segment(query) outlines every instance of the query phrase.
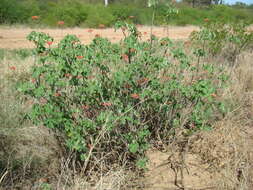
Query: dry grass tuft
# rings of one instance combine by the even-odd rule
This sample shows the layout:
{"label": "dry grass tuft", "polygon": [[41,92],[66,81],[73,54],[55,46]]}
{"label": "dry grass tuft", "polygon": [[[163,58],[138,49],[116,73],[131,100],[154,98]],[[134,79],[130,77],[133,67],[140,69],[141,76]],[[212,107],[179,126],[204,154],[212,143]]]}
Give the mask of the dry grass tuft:
{"label": "dry grass tuft", "polygon": [[191,145],[191,151],[201,156],[203,162],[209,164],[209,171],[215,175],[213,182],[217,189],[224,190],[238,189],[239,190],[248,190],[252,189],[252,180],[253,178],[251,170],[253,169],[252,160],[253,162],[252,148],[253,142],[252,138],[253,134],[253,84],[252,75],[253,69],[252,60],[252,54],[247,53],[240,56],[235,67],[227,69],[231,74],[230,86],[223,94],[223,98],[231,102],[233,108],[226,116],[223,120],[216,122],[213,132],[201,132],[198,136],[198,140]]}

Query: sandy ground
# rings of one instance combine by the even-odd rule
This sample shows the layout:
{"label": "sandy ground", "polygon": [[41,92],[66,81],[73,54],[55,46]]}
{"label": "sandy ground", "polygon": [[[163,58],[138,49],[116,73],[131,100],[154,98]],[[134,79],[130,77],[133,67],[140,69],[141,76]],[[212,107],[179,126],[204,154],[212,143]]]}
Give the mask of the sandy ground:
{"label": "sandy ground", "polygon": [[[17,48],[32,48],[33,44],[26,40],[26,36],[32,31],[39,31],[47,33],[53,37],[57,43],[64,35],[68,34],[72,34],[78,36],[81,41],[85,44],[89,43],[93,39],[96,34],[98,34],[103,37],[109,38],[112,42],[116,42],[122,39],[123,35],[120,29],[115,32],[113,28],[101,29],[86,29],[78,28],[56,29],[38,29],[24,28],[4,27],[0,27],[0,48],[16,49]],[[185,39],[189,36],[191,32],[198,29],[197,27],[191,26],[180,27],[170,26],[169,29],[169,37],[173,39]],[[155,27],[153,30],[153,34],[158,37],[166,37],[167,33],[166,28],[162,27]],[[147,39],[150,35],[150,27],[142,26],[137,28],[141,32],[143,40]]]}

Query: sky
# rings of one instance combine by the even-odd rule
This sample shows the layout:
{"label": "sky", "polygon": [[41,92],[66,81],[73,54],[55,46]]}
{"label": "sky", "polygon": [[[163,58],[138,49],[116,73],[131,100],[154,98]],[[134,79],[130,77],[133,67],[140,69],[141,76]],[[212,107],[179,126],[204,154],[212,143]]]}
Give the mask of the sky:
{"label": "sky", "polygon": [[236,2],[241,2],[249,4],[253,4],[253,0],[225,0],[225,3],[228,4],[234,4]]}

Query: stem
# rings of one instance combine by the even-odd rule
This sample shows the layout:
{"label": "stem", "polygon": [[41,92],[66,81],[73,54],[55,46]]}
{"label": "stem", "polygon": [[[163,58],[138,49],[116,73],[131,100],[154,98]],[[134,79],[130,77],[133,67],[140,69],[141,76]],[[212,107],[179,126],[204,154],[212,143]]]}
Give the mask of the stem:
{"label": "stem", "polygon": [[150,38],[151,42],[151,46],[152,48],[152,43],[153,39],[152,38],[153,34],[153,30],[155,15],[156,8],[157,7],[153,6],[153,13],[152,18],[151,31]]}

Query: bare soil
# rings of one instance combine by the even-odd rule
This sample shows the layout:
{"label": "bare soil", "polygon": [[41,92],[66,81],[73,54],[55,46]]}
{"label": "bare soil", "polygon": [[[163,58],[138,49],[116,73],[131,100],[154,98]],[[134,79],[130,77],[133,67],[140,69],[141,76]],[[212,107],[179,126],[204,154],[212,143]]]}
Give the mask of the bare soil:
{"label": "bare soil", "polygon": [[[52,36],[57,43],[64,35],[70,34],[78,36],[82,43],[87,44],[94,38],[97,34],[101,36],[109,39],[113,42],[116,42],[123,38],[123,34],[120,30],[116,31],[112,28],[102,29],[89,29],[77,28],[55,29],[38,29],[26,28],[4,27],[0,27],[0,48],[14,49],[19,48],[32,48],[33,44],[26,40],[26,36],[32,31],[38,31],[42,32],[47,33]],[[170,26],[168,32],[166,28],[162,27],[154,27],[153,34],[158,37],[164,37],[168,36],[173,39],[187,39],[193,30],[198,30],[198,27],[190,26],[178,27],[174,26]],[[147,40],[150,36],[150,32],[151,28],[147,26],[139,26],[138,29],[141,32],[143,40]]]}

